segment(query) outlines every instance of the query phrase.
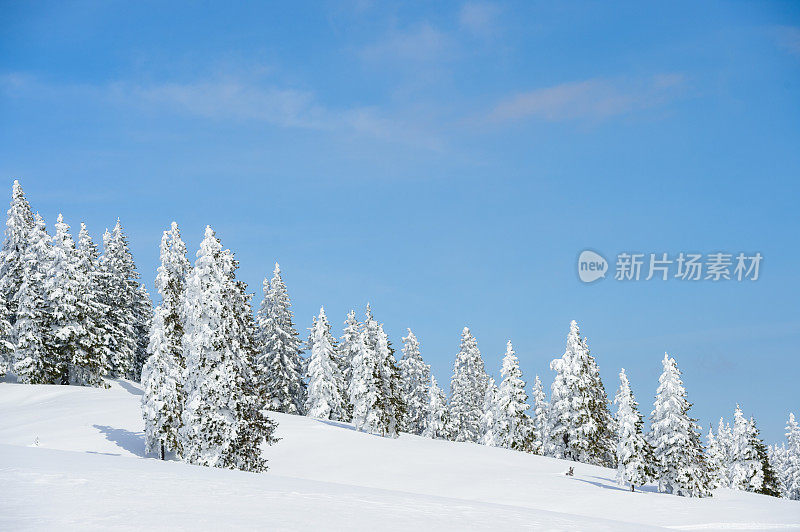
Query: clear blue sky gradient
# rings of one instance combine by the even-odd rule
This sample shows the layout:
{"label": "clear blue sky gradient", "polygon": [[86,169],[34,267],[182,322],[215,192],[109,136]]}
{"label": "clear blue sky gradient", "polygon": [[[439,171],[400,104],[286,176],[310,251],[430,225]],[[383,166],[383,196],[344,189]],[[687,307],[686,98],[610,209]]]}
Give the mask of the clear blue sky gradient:
{"label": "clear blue sky gradient", "polygon": [[[780,440],[789,410],[800,413],[799,215],[800,139],[800,5],[796,2],[561,3],[541,2],[380,4],[367,1],[307,3],[147,2],[0,2],[0,172],[8,194],[13,178],[19,178],[30,200],[52,226],[59,211],[75,229],[84,220],[96,238],[120,216],[143,278],[152,291],[161,232],[176,219],[193,254],[208,223],[241,262],[240,274],[260,301],[261,280],[280,261],[302,335],[322,304],[339,334],[347,311],[370,302],[398,350],[406,327],[413,328],[438,379],[448,384],[463,325],[474,330],[488,368],[497,377],[506,339],[514,341],[526,377],[553,381],[548,362],[563,353],[569,320],[577,319],[599,363],[610,397],[617,391],[619,367],[625,367],[644,413],[649,415],[665,350],[676,357],[702,426],[731,414],[737,402],[758,421],[767,442]],[[751,283],[578,282],[576,256],[587,247],[612,258],[619,252],[762,252],[761,279]]]}

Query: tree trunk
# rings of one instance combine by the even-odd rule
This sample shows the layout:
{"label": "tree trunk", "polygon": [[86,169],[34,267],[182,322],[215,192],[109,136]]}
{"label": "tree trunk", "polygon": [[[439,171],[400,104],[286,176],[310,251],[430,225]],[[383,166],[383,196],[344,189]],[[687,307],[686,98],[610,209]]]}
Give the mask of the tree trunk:
{"label": "tree trunk", "polygon": [[635,485],[631,484],[631,492],[634,492],[634,486]]}
{"label": "tree trunk", "polygon": [[160,441],[160,458],[161,460],[165,460],[165,454],[164,443],[163,441],[164,440]]}

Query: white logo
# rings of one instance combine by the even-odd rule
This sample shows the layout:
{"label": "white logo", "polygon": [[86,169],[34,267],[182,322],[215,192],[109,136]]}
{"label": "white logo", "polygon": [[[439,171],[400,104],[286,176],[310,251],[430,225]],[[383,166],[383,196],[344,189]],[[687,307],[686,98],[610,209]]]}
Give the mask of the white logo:
{"label": "white logo", "polygon": [[590,283],[605,277],[608,268],[608,264],[604,257],[593,251],[588,250],[584,250],[580,255],[578,259],[578,274],[581,281],[586,283]]}

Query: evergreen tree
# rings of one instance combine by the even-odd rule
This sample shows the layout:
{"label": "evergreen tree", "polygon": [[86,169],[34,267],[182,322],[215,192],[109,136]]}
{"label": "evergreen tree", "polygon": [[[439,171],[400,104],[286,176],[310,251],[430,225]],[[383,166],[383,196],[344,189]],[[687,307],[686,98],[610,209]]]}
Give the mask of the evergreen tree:
{"label": "evergreen tree", "polygon": [[710,426],[707,437],[706,456],[706,460],[709,476],[709,485],[710,489],[715,489],[727,485],[727,465],[724,453],[717,438],[714,434]]}
{"label": "evergreen tree", "polygon": [[722,466],[718,478],[717,486],[728,488],[731,486],[731,465],[733,461],[733,436],[731,428],[729,424],[725,423],[723,418],[719,418],[718,429],[716,436],[716,443],[720,460]]}
{"label": "evergreen tree", "polygon": [[34,216],[20,184],[15,179],[12,189],[12,199],[7,215],[4,244],[0,256],[0,290],[6,303],[4,317],[12,326],[16,320],[19,292],[23,282],[24,262],[23,256],[28,244],[28,234],[34,229]]}
{"label": "evergreen tree", "polygon": [[[376,405],[380,422],[379,434],[388,437],[397,437],[406,415],[406,403],[402,394],[402,383],[399,369],[392,349],[381,323],[377,330],[377,342],[375,346],[377,369],[375,377],[378,385],[378,397]],[[365,328],[369,321],[365,320]]]}
{"label": "evergreen tree", "polygon": [[770,462],[767,448],[760,437],[761,436],[754,420],[751,416],[749,424],[750,428],[751,444],[756,450],[761,465],[762,477],[762,483],[761,488],[756,490],[757,493],[775,497],[781,497],[781,482]]}
{"label": "evergreen tree", "polygon": [[2,291],[0,291],[0,378],[2,378],[7,372],[11,370],[13,363],[13,357],[15,346],[11,341],[12,337],[12,327],[9,321],[6,313],[7,305]]}
{"label": "evergreen tree", "polygon": [[141,382],[141,377],[144,365],[149,355],[149,334],[153,318],[154,310],[152,301],[144,284],[137,285],[136,298],[133,303],[134,325],[134,330],[136,341],[136,347],[132,373],[129,375],[129,379]]}
{"label": "evergreen tree", "polygon": [[339,343],[339,357],[340,367],[346,392],[344,398],[345,421],[351,420],[353,413],[353,406],[350,401],[350,388],[352,384],[353,376],[353,362],[358,354],[360,349],[360,343],[359,339],[361,326],[355,316],[355,312],[351,309],[347,316],[343,333]]}
{"label": "evergreen tree", "polygon": [[404,430],[413,434],[420,434],[424,432],[429,415],[430,389],[430,366],[424,363],[420,353],[420,344],[413,332],[408,328],[408,335],[402,339],[404,343],[403,356],[398,363],[402,385],[402,394],[407,404],[407,413],[404,425]]}
{"label": "evergreen tree", "polygon": [[549,454],[556,457],[610,467],[615,466],[615,451],[614,422],[609,410],[607,397],[594,357],[590,354],[586,339],[581,337],[577,323],[573,320],[570,325],[565,354],[561,358],[552,361],[550,367],[557,373],[551,388],[551,396],[549,418]]}
{"label": "evergreen tree", "polygon": [[308,343],[308,347],[310,354],[307,369],[308,376],[307,397],[305,407],[308,416],[324,419],[341,420],[345,418],[344,401],[344,383],[340,370],[336,348],[336,342],[331,333],[331,327],[321,306],[319,314],[314,320]]}
{"label": "evergreen tree", "polygon": [[182,342],[184,330],[181,303],[185,288],[187,276],[191,268],[186,256],[187,251],[177,224],[172,222],[171,228],[163,233],[160,248],[160,263],[156,279],[156,286],[161,298],[161,303],[155,310],[149,335],[148,358],[142,370],[142,382],[144,389],[142,400],[142,409],[145,426],[146,453],[157,451],[163,460],[166,449],[181,455],[179,434],[183,407],[182,383],[185,364],[182,349]]}
{"label": "evergreen tree", "polygon": [[379,386],[377,357],[374,349],[368,345],[366,331],[362,329],[351,348],[355,350],[355,355],[352,360],[352,376],[349,389],[349,398],[353,408],[352,417],[353,424],[356,429],[365,432],[380,434],[380,421],[377,408]]}
{"label": "evergreen tree", "polygon": [[98,265],[98,251],[89,234],[85,224],[81,223],[76,252],[75,272],[77,281],[78,295],[76,302],[79,320],[82,325],[74,350],[70,373],[71,384],[99,387],[104,387],[103,377],[106,376],[111,343],[108,320],[108,306],[103,302],[102,291],[105,284],[102,278],[103,274]]}
{"label": "evergreen tree", "polygon": [[750,423],[744,416],[738,404],[734,413],[733,440],[733,455],[729,468],[730,474],[731,488],[746,491],[756,491],[761,489],[763,482],[763,476],[762,465],[753,442],[752,431]]}
{"label": "evergreen tree", "polygon": [[224,251],[211,228],[207,226],[194,268],[187,278],[182,309],[184,316],[183,354],[186,362],[184,377],[185,401],[180,432],[181,446],[184,458],[190,463],[215,467],[261,471],[265,465],[259,449],[263,442],[271,443],[274,424],[261,414],[262,406],[249,367],[255,358],[255,348],[252,336],[255,326],[249,319],[249,298],[244,292],[244,285],[235,280],[236,261],[228,250]]}
{"label": "evergreen tree", "polygon": [[50,306],[52,347],[57,366],[56,382],[65,385],[70,383],[70,367],[79,345],[80,338],[85,334],[83,325],[80,320],[78,302],[80,289],[77,271],[77,258],[75,244],[68,227],[60,213],[55,226],[56,232],[52,239],[52,265],[45,286]]}
{"label": "evergreen tree", "polygon": [[445,393],[437,384],[435,377],[431,376],[431,383],[429,389],[429,395],[428,418],[425,425],[425,429],[422,435],[429,438],[438,439],[447,439],[448,435],[448,417],[447,402]]}
{"label": "evergreen tree", "polygon": [[262,375],[267,379],[260,384],[269,399],[269,408],[276,411],[303,415],[306,396],[306,385],[303,379],[303,362],[301,356],[301,343],[294,325],[291,304],[287,289],[281,277],[279,266],[276,262],[272,280],[265,279],[263,285],[264,298],[256,318],[259,354],[256,360],[257,374]]}
{"label": "evergreen tree", "polygon": [[466,326],[462,332],[460,350],[456,357],[451,384],[449,409],[449,427],[450,439],[457,441],[478,442],[482,436],[481,420],[486,392],[487,378],[483,361],[475,339]]}
{"label": "evergreen tree", "polygon": [[498,403],[498,389],[493,378],[487,376],[484,399],[482,407],[481,426],[481,437],[479,441],[482,445],[496,447],[500,445],[498,425],[499,412]]}
{"label": "evergreen tree", "polygon": [[529,407],[525,390],[526,383],[523,381],[518,359],[509,340],[503,360],[501,374],[502,378],[497,397],[497,444],[501,447],[517,450],[530,450],[531,446],[530,438],[531,426],[531,421],[526,413]]}
{"label": "evergreen tree", "polygon": [[548,428],[549,423],[548,418],[549,407],[541,381],[537,374],[534,381],[532,397],[533,401],[533,417],[531,421],[532,429],[530,435],[530,441],[529,445],[531,452],[541,455],[546,455],[545,443],[549,441]]}
{"label": "evergreen tree", "polygon": [[617,438],[616,456],[617,462],[617,480],[620,485],[629,485],[633,492],[636,485],[641,486],[652,480],[654,474],[653,465],[653,449],[645,439],[642,431],[643,421],[623,367],[620,373],[620,387],[614,401],[617,406],[616,416]]}
{"label": "evergreen tree", "polygon": [[28,234],[28,242],[22,255],[22,280],[17,297],[17,318],[14,324],[12,336],[16,339],[14,370],[21,382],[31,384],[49,384],[61,382],[60,365],[53,351],[51,328],[51,311],[45,285],[49,275],[52,262],[52,250],[43,219],[36,213],[33,227]]}
{"label": "evergreen tree", "polygon": [[790,412],[786,427],[786,434],[787,440],[786,449],[787,453],[786,464],[783,475],[783,483],[786,497],[793,500],[800,500],[800,427],[796,421],[793,413]]}
{"label": "evergreen tree", "polygon": [[709,478],[696,421],[688,416],[691,405],[686,398],[686,394],[681,378],[681,374],[674,359],[665,354],[663,361],[663,372],[659,380],[654,410],[651,415],[651,428],[650,441],[653,446],[656,463],[656,470],[660,491],[688,497],[702,497],[711,495]]}

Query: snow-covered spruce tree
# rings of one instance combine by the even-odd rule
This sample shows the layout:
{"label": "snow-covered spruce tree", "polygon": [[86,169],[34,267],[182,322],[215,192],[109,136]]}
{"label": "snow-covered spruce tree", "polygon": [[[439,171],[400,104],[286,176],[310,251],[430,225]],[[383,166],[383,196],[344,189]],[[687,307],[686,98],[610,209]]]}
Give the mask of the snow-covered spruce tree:
{"label": "snow-covered spruce tree", "polygon": [[480,422],[481,430],[481,436],[478,442],[483,445],[495,447],[499,446],[498,421],[499,414],[498,409],[498,389],[493,378],[487,376],[484,399],[482,407],[482,414]]}
{"label": "snow-covered spruce tree", "polygon": [[754,418],[751,417],[749,421],[752,445],[755,449],[761,464],[762,478],[763,476],[762,485],[756,492],[761,494],[776,497],[781,497],[781,483],[774,468],[770,462],[768,450],[760,437],[760,433],[756,425]]}
{"label": "snow-covered spruce tree", "polygon": [[561,358],[552,361],[550,367],[556,374],[551,390],[551,396],[549,418],[549,454],[554,457],[610,467],[615,466],[615,431],[613,418],[610,413],[607,396],[594,357],[590,354],[586,339],[581,337],[577,323],[573,320],[570,325],[565,354]]}
{"label": "snow-covered spruce tree", "polygon": [[331,327],[323,308],[321,306],[319,314],[314,320],[310,333],[308,342],[309,358],[307,369],[308,382],[305,409],[307,416],[324,419],[341,420],[345,419],[344,398],[344,383],[340,370],[336,348],[336,341],[331,333]]}
{"label": "snow-covered spruce tree", "polygon": [[352,347],[355,351],[355,355],[352,360],[352,377],[348,391],[349,399],[353,409],[352,414],[352,423],[357,430],[376,434],[380,434],[380,421],[377,408],[379,385],[377,357],[374,349],[368,345],[366,331],[362,329]]}
{"label": "snow-covered spruce tree", "polygon": [[731,428],[729,424],[725,423],[723,418],[720,418],[716,438],[716,442],[720,458],[721,466],[720,473],[718,477],[718,486],[721,487],[729,488],[731,484],[731,464],[733,460],[733,436]]}
{"label": "snow-covered spruce tree", "polygon": [[81,223],[75,255],[75,269],[78,291],[76,303],[79,318],[82,328],[76,342],[70,372],[70,383],[78,385],[100,387],[105,386],[103,378],[106,374],[110,355],[110,326],[107,319],[108,307],[103,301],[102,291],[105,284],[98,263],[98,251],[88,232],[85,224]]}
{"label": "snow-covered spruce tree", "polygon": [[195,464],[216,467],[259,471],[265,468],[259,449],[263,441],[271,442],[274,424],[260,414],[261,407],[249,367],[256,355],[251,335],[255,326],[247,323],[248,299],[243,290],[243,285],[235,280],[236,263],[230,252],[223,250],[212,229],[207,226],[194,268],[187,278],[182,307],[184,318],[183,354],[185,359],[184,385],[185,401],[180,432],[181,446],[184,459]]}
{"label": "snow-covered spruce tree", "polygon": [[420,434],[424,432],[429,415],[430,389],[430,381],[431,377],[430,366],[424,363],[420,353],[420,342],[409,328],[408,335],[402,338],[404,345],[402,349],[403,356],[398,363],[402,384],[402,393],[407,405],[407,412],[403,430],[413,434]]}
{"label": "snow-covered spruce tree", "polygon": [[49,276],[45,284],[50,306],[51,332],[53,355],[58,365],[56,382],[65,385],[70,383],[70,366],[78,348],[79,340],[84,334],[83,325],[80,320],[78,301],[80,289],[77,271],[77,260],[75,244],[68,227],[60,213],[55,226],[56,232],[52,239],[52,263]]}
{"label": "snow-covered spruce tree", "polygon": [[448,409],[449,419],[449,439],[456,441],[478,442],[482,438],[481,422],[487,382],[487,376],[482,358],[475,339],[467,326],[462,330],[460,350],[456,357],[450,389],[450,400]]}
{"label": "snow-covered spruce tree", "polygon": [[786,497],[786,471],[788,468],[788,453],[785,445],[783,442],[780,446],[776,444],[768,446],[768,459],[777,477],[780,494],[781,497]]}
{"label": "snow-covered spruce tree", "polygon": [[100,260],[100,267],[104,275],[104,302],[109,308],[108,318],[110,325],[112,355],[110,359],[109,373],[113,375],[139,381],[142,364],[145,358],[148,339],[147,334],[152,312],[152,307],[148,295],[141,287],[138,281],[139,277],[119,218],[112,231],[106,231],[103,237],[104,250]]}
{"label": "snow-covered spruce tree", "polygon": [[376,404],[380,426],[378,434],[388,437],[397,437],[406,415],[406,403],[402,394],[402,383],[399,369],[392,349],[381,323],[377,331],[377,341],[375,348],[377,368],[376,375],[378,382],[378,396]]}
{"label": "snow-covered spruce tree", "polygon": [[546,454],[545,449],[545,443],[549,441],[548,430],[548,418],[549,406],[540,378],[536,374],[532,390],[533,410],[533,415],[531,421],[530,441],[528,445],[531,451],[536,454],[542,455]]}
{"label": "snow-covered spruce tree", "polygon": [[28,234],[28,242],[22,256],[22,280],[17,297],[17,318],[13,328],[12,336],[16,339],[14,372],[21,382],[31,384],[49,384],[61,382],[60,370],[61,366],[53,351],[51,328],[51,311],[45,285],[49,275],[52,263],[52,247],[42,218],[36,213],[33,227]]}
{"label": "snow-covered spruce tree", "polygon": [[614,401],[617,406],[616,416],[617,438],[616,456],[617,462],[617,480],[620,485],[629,485],[633,492],[636,486],[641,486],[652,480],[654,473],[653,464],[654,460],[652,448],[644,437],[642,429],[643,421],[636,402],[627,377],[623,368],[620,373],[620,387]]}
{"label": "snow-covered spruce tree", "polygon": [[5,318],[13,325],[16,320],[18,301],[18,294],[23,281],[23,258],[28,242],[28,235],[34,226],[34,216],[20,184],[16,179],[12,187],[12,199],[7,215],[4,244],[0,256],[0,289],[7,304],[3,309],[6,314]]}
{"label": "snow-covered spruce tree", "polygon": [[12,335],[12,327],[5,311],[7,307],[3,293],[0,290],[0,378],[4,376],[13,366],[14,345],[11,341]]}
{"label": "snow-covered spruce tree", "polygon": [[353,406],[350,401],[350,389],[353,377],[353,362],[359,352],[361,344],[359,340],[361,325],[356,318],[354,310],[350,310],[344,323],[345,327],[341,338],[339,342],[339,348],[338,352],[339,356],[340,367],[346,392],[344,397],[345,421],[351,421],[353,413]]}
{"label": "snow-covered spruce tree", "polygon": [[177,223],[172,222],[171,228],[163,233],[160,248],[160,264],[156,278],[156,287],[161,297],[161,303],[155,310],[149,335],[148,358],[142,370],[142,381],[144,392],[142,399],[142,410],[145,426],[146,453],[157,451],[163,460],[166,450],[181,454],[179,433],[183,406],[182,386],[185,363],[182,350],[183,326],[183,314],[181,306],[187,276],[191,269]]}
{"label": "snow-covered spruce tree", "polygon": [[659,482],[659,491],[689,497],[703,497],[711,495],[710,482],[696,422],[688,415],[691,406],[686,397],[686,392],[681,379],[681,374],[674,359],[665,354],[663,361],[663,372],[660,378],[653,412],[651,414],[651,431],[649,439],[654,449],[656,464],[656,476]]}
{"label": "snow-covered spruce tree", "polygon": [[431,376],[431,383],[429,389],[428,418],[426,422],[425,429],[422,436],[435,439],[447,439],[448,435],[448,418],[447,399],[445,393],[437,384],[435,377]]}
{"label": "snow-covered spruce tree", "polygon": [[782,474],[784,491],[786,497],[793,500],[800,500],[800,427],[796,421],[793,413],[790,412],[786,427],[786,450],[787,452],[786,465]]}
{"label": "snow-covered spruce tree", "polygon": [[744,416],[738,403],[734,413],[733,437],[732,444],[733,451],[732,460],[729,466],[730,488],[745,491],[758,491],[763,485],[763,473],[758,454],[753,444],[750,423]]}
{"label": "snow-covered spruce tree", "polygon": [[259,353],[256,362],[257,374],[265,376],[266,380],[260,384],[270,401],[268,407],[272,410],[294,414],[303,414],[306,395],[306,385],[303,378],[303,361],[301,357],[301,343],[294,325],[289,294],[281,276],[279,265],[276,263],[271,281],[265,279],[263,285],[263,301],[256,317],[257,329],[257,342]]}
{"label": "snow-covered spruce tree", "polygon": [[526,385],[522,377],[518,359],[513,349],[512,343],[508,340],[506,352],[503,359],[501,372],[502,380],[498,390],[497,401],[497,417],[496,426],[498,446],[516,450],[531,451],[531,421],[526,412],[529,407],[525,390]]}
{"label": "snow-covered spruce tree", "polygon": [[714,434],[710,426],[706,441],[706,461],[709,477],[709,489],[715,489],[727,484],[727,465],[725,461],[725,457],[717,438]]}

